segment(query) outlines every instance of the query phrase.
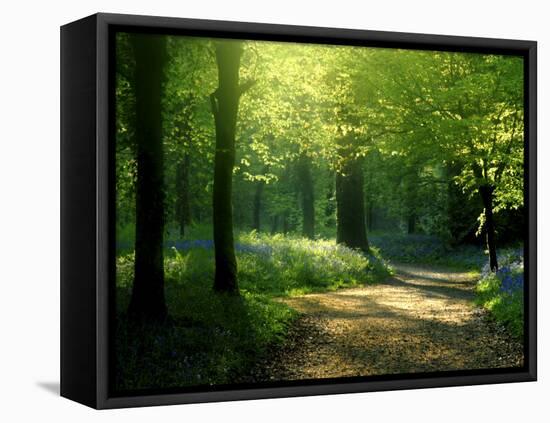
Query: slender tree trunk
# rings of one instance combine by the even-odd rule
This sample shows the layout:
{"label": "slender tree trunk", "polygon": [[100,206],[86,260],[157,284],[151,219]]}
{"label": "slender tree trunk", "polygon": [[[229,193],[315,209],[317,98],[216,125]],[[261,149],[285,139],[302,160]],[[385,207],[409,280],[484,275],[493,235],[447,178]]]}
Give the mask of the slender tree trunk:
{"label": "slender tree trunk", "polygon": [[279,217],[276,213],[272,218],[272,220],[271,233],[274,234],[276,233],[278,229],[278,225]]}
{"label": "slender tree trunk", "polygon": [[360,159],[349,159],[341,171],[336,173],[336,190],[337,212],[337,243],[341,243],[351,248],[361,249],[364,253],[369,251],[369,246],[366,232],[364,199],[363,184],[363,176],[362,163]]}
{"label": "slender tree trunk", "polygon": [[302,229],[303,236],[312,239],[314,238],[314,225],[315,221],[314,200],[314,186],[311,173],[311,167],[310,160],[307,156],[303,155],[299,159],[297,165],[297,174],[300,186],[300,191],[302,203],[303,222]]}
{"label": "slender tree trunk", "polygon": [[334,227],[336,223],[335,218],[335,213],[334,190],[334,179],[333,175],[330,175],[328,184],[326,188],[325,198],[326,200],[324,211],[324,222],[325,226],[330,227]]}
{"label": "slender tree trunk", "polygon": [[241,92],[239,85],[239,70],[242,51],[241,43],[237,41],[220,41],[216,47],[216,54],[218,70],[218,87],[211,97],[213,114],[215,119],[216,135],[216,145],[213,192],[213,226],[215,250],[215,273],[214,290],[235,294],[239,294],[237,279],[237,266],[234,247],[233,226],[232,191],[232,181],[235,158],[235,133],[239,99]]}
{"label": "slender tree trunk", "polygon": [[286,235],[289,231],[289,225],[288,216],[288,212],[284,212],[282,218],[283,233]]}
{"label": "slender tree trunk", "polygon": [[[259,232],[261,229],[261,216],[262,200],[262,196],[265,185],[264,181],[257,181],[256,183],[253,204],[253,229]],[[265,165],[262,170],[262,173],[265,174],[269,171],[269,166]]]}
{"label": "slender tree trunk", "polygon": [[164,292],[163,243],[164,221],[162,120],[161,103],[164,65],[166,58],[166,42],[164,37],[148,35],[132,35],[132,42],[136,63],[135,70],[136,128],[137,156],[136,208],[135,275],[129,310],[129,314],[138,320],[160,321],[166,318],[167,313]]}
{"label": "slender tree trunk", "polygon": [[189,173],[190,159],[189,154],[186,153],[182,159],[178,163],[176,169],[176,191],[177,195],[176,204],[176,217],[179,228],[180,236],[182,239],[185,234],[185,228],[190,222],[189,186]]}
{"label": "slender tree trunk", "polygon": [[404,169],[405,173],[402,180],[405,192],[404,204],[405,208],[405,217],[407,228],[407,234],[414,234],[416,230],[417,217],[416,210],[418,201],[417,193],[419,182],[419,166],[415,163]]}
{"label": "slender tree trunk", "polygon": [[487,185],[483,185],[478,189],[483,202],[484,210],[485,224],[486,240],[489,253],[489,263],[491,271],[496,272],[498,269],[497,255],[496,251],[495,228],[493,212],[493,197],[494,187]]}

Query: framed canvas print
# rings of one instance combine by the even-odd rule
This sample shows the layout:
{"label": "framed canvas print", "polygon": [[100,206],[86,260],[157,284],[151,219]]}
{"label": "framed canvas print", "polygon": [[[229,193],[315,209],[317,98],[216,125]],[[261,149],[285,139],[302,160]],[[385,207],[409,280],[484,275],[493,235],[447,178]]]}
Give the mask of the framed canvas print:
{"label": "framed canvas print", "polygon": [[525,381],[536,380],[536,42],[104,14],[97,14],[61,27],[61,395],[92,407],[105,408]]}

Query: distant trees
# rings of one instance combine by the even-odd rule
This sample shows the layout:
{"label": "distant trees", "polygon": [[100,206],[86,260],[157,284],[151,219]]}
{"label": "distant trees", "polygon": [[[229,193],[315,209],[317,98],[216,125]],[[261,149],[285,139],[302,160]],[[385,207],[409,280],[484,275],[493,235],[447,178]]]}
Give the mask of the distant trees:
{"label": "distant trees", "polygon": [[[264,180],[255,181],[255,187],[253,203],[253,219],[252,228],[257,231],[261,231],[261,222],[262,202],[263,192],[265,188],[266,184]],[[269,165],[264,165],[262,171],[263,175],[267,173],[269,169]]]}
{"label": "distant trees", "polygon": [[302,232],[303,236],[312,239],[315,237],[315,221],[314,198],[314,185],[312,177],[310,160],[304,153],[298,157],[296,165],[297,175],[301,199],[302,213]]}
{"label": "distant trees", "polygon": [[457,125],[467,140],[462,149],[463,168],[461,173],[456,179],[463,190],[472,194],[478,193],[482,199],[483,211],[479,219],[479,233],[484,233],[489,254],[490,269],[494,271],[498,270],[495,213],[507,209],[523,208],[523,130],[523,63],[521,58],[501,56],[483,56],[479,58],[468,58],[453,65],[463,72],[459,79],[454,81],[456,89],[462,97],[463,101],[453,102],[459,116],[464,116],[466,122]]}
{"label": "distant trees", "polygon": [[190,161],[190,157],[189,153],[185,153],[183,156],[178,162],[176,166],[176,181],[175,185],[176,193],[176,218],[179,228],[179,234],[182,239],[185,235],[185,227],[191,223],[190,200],[190,182],[189,177]]}
{"label": "distant trees", "polygon": [[[410,168],[417,176],[405,179],[406,191],[394,190],[399,197],[400,210],[408,209],[407,226],[416,230],[419,222],[426,228],[436,224],[441,231],[448,230],[451,213],[444,203],[438,206],[440,201],[449,202],[456,200],[457,190],[444,191],[440,188],[446,184],[455,185],[466,197],[461,199],[462,208],[471,196],[479,196],[483,208],[480,212],[478,233],[485,235],[492,271],[498,270],[496,246],[497,232],[494,212],[523,207],[522,171],[523,167],[523,76],[522,59],[518,57],[453,53],[386,51],[376,55],[377,60],[365,65],[363,94],[372,100],[364,100],[379,119],[369,122],[382,136],[377,146],[389,159],[404,169]],[[432,198],[423,205],[421,193],[427,188],[431,189]],[[411,200],[404,208],[401,200],[407,198]],[[426,219],[418,214],[424,210]],[[464,225],[467,232],[471,223]],[[453,217],[459,215],[452,210]]]}
{"label": "distant trees", "polygon": [[495,213],[505,209],[515,209],[523,207],[523,63],[521,58],[503,56],[481,55],[452,55],[448,54],[440,58],[440,69],[444,76],[444,86],[437,95],[436,103],[441,111],[434,125],[447,155],[462,166],[460,173],[453,180],[470,196],[479,195],[482,201],[483,209],[479,218],[479,233],[485,234],[491,270],[498,271]]}

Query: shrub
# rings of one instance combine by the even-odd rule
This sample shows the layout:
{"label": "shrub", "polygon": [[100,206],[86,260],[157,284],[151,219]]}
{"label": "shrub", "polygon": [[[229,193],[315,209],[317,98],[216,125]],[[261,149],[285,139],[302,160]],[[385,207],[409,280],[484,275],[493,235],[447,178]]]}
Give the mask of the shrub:
{"label": "shrub", "polygon": [[389,274],[387,264],[381,260],[377,250],[373,250],[372,254],[368,256],[354,250],[327,240],[311,240],[298,237],[273,236],[252,232],[238,236],[237,251],[241,287],[252,292],[263,292],[272,295],[293,295],[316,291],[334,290],[343,287],[357,286],[361,284],[372,283]]}
{"label": "shrub", "polygon": [[521,249],[509,249],[503,251],[499,254],[498,261],[501,267],[496,273],[490,272],[488,263],[482,268],[482,277],[476,286],[477,303],[487,309],[496,320],[508,328],[513,335],[519,338],[523,337],[524,321],[524,279],[523,254]]}

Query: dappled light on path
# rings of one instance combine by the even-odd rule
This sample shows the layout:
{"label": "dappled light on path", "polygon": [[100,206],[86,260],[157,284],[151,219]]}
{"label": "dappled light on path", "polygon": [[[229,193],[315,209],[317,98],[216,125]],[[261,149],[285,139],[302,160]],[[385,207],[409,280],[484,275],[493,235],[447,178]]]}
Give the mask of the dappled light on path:
{"label": "dappled light on path", "polygon": [[471,274],[436,268],[397,264],[395,275],[380,284],[326,293],[305,295],[281,300],[304,314],[292,331],[286,346],[275,354],[270,363],[263,363],[267,368],[267,377],[272,380],[308,379],[474,369],[517,367],[523,365],[522,345],[509,337],[501,328],[490,322],[483,311],[473,306],[475,280]]}

